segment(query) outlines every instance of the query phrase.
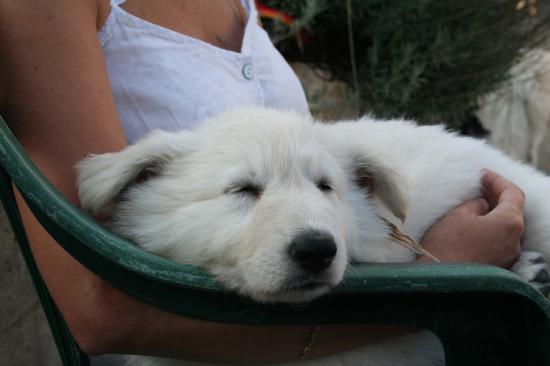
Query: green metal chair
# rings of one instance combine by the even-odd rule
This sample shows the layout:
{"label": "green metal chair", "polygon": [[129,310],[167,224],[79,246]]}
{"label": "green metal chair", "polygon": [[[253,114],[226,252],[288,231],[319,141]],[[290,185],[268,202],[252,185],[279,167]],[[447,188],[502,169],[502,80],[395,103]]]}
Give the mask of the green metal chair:
{"label": "green metal chair", "polygon": [[342,285],[331,294],[299,309],[288,305],[260,305],[228,293],[206,273],[199,269],[179,264],[143,251],[99,225],[65,200],[31,163],[3,120],[0,117],[0,195],[45,311],[64,366],[83,366],[89,364],[88,357],[80,350],[50,296],[37,268],[28,244],[13,194],[12,183],[16,185],[33,212],[44,227],[70,255],[113,286],[145,302],[164,310],[194,318],[220,322],[247,324],[395,324],[425,328],[435,333],[443,344],[447,365],[550,365],[550,306],[544,297],[512,273],[498,268],[481,265],[423,264],[354,264]]}

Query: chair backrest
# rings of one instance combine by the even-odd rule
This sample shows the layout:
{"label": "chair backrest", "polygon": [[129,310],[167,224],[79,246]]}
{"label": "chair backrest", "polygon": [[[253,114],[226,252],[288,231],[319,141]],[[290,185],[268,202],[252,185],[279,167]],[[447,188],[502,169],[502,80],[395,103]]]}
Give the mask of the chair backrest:
{"label": "chair backrest", "polygon": [[2,167],[0,183],[2,200],[16,234],[47,315],[65,366],[87,365],[87,359],[78,348],[49,295],[37,269],[26,239],[12,191],[12,181],[16,186],[39,221],[64,249],[86,267],[114,286],[145,302],[162,309],[190,317],[220,322],[247,324],[397,324],[422,327],[433,331],[443,343],[448,365],[498,365],[513,362],[524,365],[550,364],[550,306],[544,297],[512,273],[498,268],[480,265],[419,264],[356,264],[346,275],[345,281],[329,295],[300,308],[283,304],[271,305],[259,305],[226,292],[220,285],[202,270],[170,261],[143,251],[99,225],[65,200],[28,159],[4,121],[0,117],[0,163]]}

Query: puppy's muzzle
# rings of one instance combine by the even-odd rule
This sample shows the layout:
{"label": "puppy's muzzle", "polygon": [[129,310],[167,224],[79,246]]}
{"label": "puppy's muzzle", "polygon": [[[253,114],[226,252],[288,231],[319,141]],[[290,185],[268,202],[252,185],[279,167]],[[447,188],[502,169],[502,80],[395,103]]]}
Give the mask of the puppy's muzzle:
{"label": "puppy's muzzle", "polygon": [[289,247],[289,254],[293,261],[299,265],[303,269],[311,273],[317,273],[329,267],[333,260],[337,252],[337,247],[333,236],[329,233],[316,230],[308,230],[297,234],[292,241]]}

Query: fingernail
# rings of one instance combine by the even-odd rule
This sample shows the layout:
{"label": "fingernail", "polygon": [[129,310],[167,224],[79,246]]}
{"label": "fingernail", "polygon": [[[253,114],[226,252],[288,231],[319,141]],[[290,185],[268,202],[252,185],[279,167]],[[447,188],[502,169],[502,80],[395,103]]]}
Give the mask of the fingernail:
{"label": "fingernail", "polygon": [[479,198],[478,200],[482,214],[483,215],[484,215],[489,212],[491,207],[490,206],[489,202],[485,199],[483,198]]}

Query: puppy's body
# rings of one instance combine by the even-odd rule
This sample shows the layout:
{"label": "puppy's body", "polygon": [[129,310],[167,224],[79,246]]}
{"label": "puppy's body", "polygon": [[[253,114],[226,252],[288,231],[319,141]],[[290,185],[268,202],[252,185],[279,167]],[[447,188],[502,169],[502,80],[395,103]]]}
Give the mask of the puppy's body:
{"label": "puppy's body", "polygon": [[[440,127],[419,127],[404,121],[376,121],[368,119],[324,125],[294,114],[259,108],[251,108],[225,114],[209,121],[198,131],[172,134],[159,132],[119,153],[90,157],[79,165],[79,188],[83,207],[93,212],[105,211],[113,218],[111,228],[145,249],[181,262],[204,267],[229,288],[260,301],[304,302],[318,297],[338,284],[349,261],[380,262],[401,262],[414,260],[415,254],[391,239],[389,221],[418,242],[432,224],[456,205],[480,195],[480,179],[483,167],[493,169],[519,185],[526,192],[526,228],[524,238],[524,248],[542,253],[545,258],[550,258],[550,246],[545,241],[550,235],[550,179],[529,167],[514,161],[480,141],[447,133]],[[381,357],[373,347],[341,356],[343,364],[379,365],[390,356]],[[403,345],[403,361],[412,364],[406,350],[416,338],[406,337],[396,341],[389,350],[398,358]],[[528,260],[517,270],[528,280],[535,278],[542,265],[531,268]],[[175,364],[158,359],[139,358],[132,360],[132,364],[171,365]],[[321,360],[314,363],[331,365],[336,361]],[[429,362],[443,357],[438,352]],[[431,364],[425,359],[416,364]]]}
{"label": "puppy's body", "polygon": [[[364,119],[358,122],[339,123],[328,127],[331,137],[340,139],[339,146],[364,144],[368,149],[383,154],[388,166],[398,172],[407,184],[410,204],[402,231],[419,241],[427,229],[453,207],[467,200],[481,196],[480,181],[483,169],[488,168],[497,172],[518,185],[526,193],[525,210],[526,227],[523,241],[525,249],[539,252],[550,259],[550,246],[547,239],[550,234],[550,178],[529,166],[513,160],[480,140],[458,136],[445,131],[442,126],[418,126],[410,122],[398,121],[375,121]],[[392,261],[393,257],[386,260]]]}

